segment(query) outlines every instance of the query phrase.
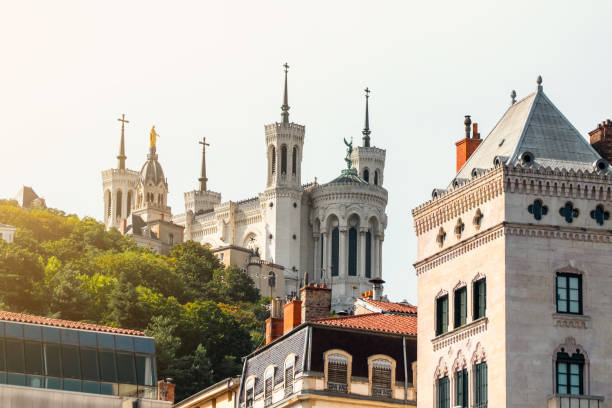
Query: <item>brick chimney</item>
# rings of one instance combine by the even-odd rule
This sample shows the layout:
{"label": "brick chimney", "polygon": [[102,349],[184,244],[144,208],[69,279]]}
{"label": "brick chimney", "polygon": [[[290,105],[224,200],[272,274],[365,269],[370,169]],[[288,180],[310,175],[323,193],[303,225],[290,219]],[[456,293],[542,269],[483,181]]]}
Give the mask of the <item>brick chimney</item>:
{"label": "brick chimney", "polygon": [[465,138],[455,143],[456,147],[456,171],[458,172],[482,141],[478,132],[478,123],[473,123],[473,137],[470,136],[472,123],[470,115],[466,115],[464,120],[465,130]]}
{"label": "brick chimney", "polygon": [[270,343],[283,335],[282,303],[279,297],[272,299],[271,306],[271,315],[266,321],[266,344]]}
{"label": "brick chimney", "polygon": [[331,308],[331,290],[326,285],[310,284],[300,289],[301,303],[302,301],[301,320],[304,322],[311,321],[317,319],[329,317]]}
{"label": "brick chimney", "polygon": [[175,396],[175,390],[176,384],[172,384],[172,379],[168,378],[157,381],[157,385],[158,389],[157,400],[168,401],[173,404]]}
{"label": "brick chimney", "polygon": [[302,302],[299,300],[292,300],[284,305],[283,312],[284,315],[283,320],[283,334],[287,333],[293,329],[301,324],[301,308]]}
{"label": "brick chimney", "polygon": [[601,155],[603,159],[607,160],[608,162],[612,162],[612,122],[609,118],[607,120],[599,124],[595,130],[589,132],[590,138],[590,143],[595,150]]}

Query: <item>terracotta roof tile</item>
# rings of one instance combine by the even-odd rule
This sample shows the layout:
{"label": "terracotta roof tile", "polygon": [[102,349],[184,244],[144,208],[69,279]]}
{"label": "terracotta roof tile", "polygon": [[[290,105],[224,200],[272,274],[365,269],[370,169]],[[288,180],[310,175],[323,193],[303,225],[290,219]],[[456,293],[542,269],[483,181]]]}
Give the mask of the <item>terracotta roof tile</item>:
{"label": "terracotta roof tile", "polygon": [[406,303],[399,303],[389,302],[378,300],[369,299],[365,298],[363,300],[372,305],[380,309],[384,312],[409,313],[413,314],[417,314],[417,307]]}
{"label": "terracotta roof tile", "polygon": [[352,328],[408,335],[417,335],[417,317],[412,315],[398,314],[392,314],[372,313],[366,314],[346,316],[331,318],[318,319],[313,321],[314,323],[332,326]]}
{"label": "terracotta roof tile", "polygon": [[134,330],[105,326],[81,322],[50,318],[39,316],[4,311],[0,311],[0,320],[35,324],[58,327],[104,332],[140,336],[146,336],[143,332]]}

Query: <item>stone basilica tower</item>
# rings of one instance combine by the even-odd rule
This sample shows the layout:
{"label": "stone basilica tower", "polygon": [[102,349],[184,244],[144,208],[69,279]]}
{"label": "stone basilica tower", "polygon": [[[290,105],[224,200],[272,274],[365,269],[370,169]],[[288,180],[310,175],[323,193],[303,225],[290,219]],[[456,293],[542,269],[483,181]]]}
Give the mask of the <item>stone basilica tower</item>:
{"label": "stone basilica tower", "polygon": [[285,78],[281,122],[265,125],[265,132],[267,152],[267,185],[265,190],[259,197],[266,222],[265,252],[270,260],[285,267],[285,278],[291,278],[298,275],[300,264],[301,219],[303,190],[301,184],[301,172],[302,154],[306,127],[289,121],[289,113],[287,75],[289,66],[285,64]]}

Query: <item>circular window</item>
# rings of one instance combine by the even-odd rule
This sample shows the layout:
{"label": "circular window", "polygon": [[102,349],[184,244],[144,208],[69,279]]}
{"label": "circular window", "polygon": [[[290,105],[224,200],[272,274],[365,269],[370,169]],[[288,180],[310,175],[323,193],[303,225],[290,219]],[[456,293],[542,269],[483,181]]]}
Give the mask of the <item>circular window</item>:
{"label": "circular window", "polygon": [[297,204],[295,201],[293,204],[294,209],[295,208],[297,208]]}

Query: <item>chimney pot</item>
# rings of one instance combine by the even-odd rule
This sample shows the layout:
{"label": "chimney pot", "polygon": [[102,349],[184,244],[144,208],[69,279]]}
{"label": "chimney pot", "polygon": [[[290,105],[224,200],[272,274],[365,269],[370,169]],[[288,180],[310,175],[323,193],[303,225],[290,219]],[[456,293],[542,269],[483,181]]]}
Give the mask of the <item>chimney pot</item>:
{"label": "chimney pot", "polygon": [[300,291],[300,296],[302,305],[301,316],[301,321],[305,322],[327,317],[328,317],[331,309],[331,289],[329,289],[324,285],[319,285],[315,286],[303,287]]}
{"label": "chimney pot", "polygon": [[611,161],[612,157],[612,121],[608,119],[598,124],[597,128],[590,132],[589,133],[590,139],[590,143],[595,150],[599,153],[602,158],[609,162]]}
{"label": "chimney pot", "polygon": [[456,171],[458,172],[463,166],[482,141],[479,134],[477,130],[477,123],[474,123],[474,137],[470,139],[470,131],[472,122],[470,115],[466,115],[464,120],[465,128],[465,138],[455,143],[456,147]]}

